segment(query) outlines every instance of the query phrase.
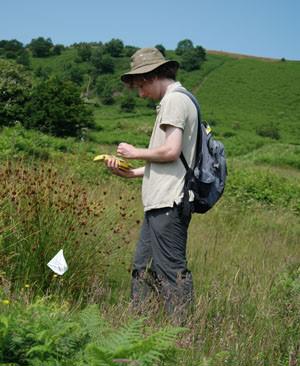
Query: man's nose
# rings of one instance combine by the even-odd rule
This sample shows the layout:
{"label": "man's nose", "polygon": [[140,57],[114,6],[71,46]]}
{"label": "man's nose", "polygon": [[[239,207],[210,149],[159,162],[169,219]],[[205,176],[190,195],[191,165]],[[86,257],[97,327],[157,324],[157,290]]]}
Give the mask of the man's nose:
{"label": "man's nose", "polygon": [[140,97],[144,97],[145,96],[144,92],[142,88],[139,88],[138,91]]}

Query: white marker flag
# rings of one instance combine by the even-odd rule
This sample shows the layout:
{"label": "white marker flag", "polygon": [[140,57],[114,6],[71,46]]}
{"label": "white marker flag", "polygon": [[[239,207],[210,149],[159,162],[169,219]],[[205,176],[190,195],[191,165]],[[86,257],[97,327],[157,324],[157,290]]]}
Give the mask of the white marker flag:
{"label": "white marker flag", "polygon": [[63,250],[61,249],[47,264],[48,267],[52,269],[55,273],[59,275],[63,275],[68,269],[68,266],[65,259],[63,254]]}

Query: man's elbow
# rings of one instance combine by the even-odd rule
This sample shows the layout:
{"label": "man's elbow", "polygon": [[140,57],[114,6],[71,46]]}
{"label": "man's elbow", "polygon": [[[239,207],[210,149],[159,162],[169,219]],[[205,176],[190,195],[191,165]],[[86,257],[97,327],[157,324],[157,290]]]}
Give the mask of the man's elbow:
{"label": "man's elbow", "polygon": [[167,156],[168,160],[168,161],[172,162],[178,160],[180,156],[181,152],[182,151],[177,149],[171,148],[168,152]]}

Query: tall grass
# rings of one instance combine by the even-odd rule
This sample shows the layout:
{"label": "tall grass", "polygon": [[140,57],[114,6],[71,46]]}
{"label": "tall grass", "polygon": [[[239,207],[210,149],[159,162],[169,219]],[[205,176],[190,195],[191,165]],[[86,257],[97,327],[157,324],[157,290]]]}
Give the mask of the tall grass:
{"label": "tall grass", "polygon": [[[0,174],[2,183],[0,192],[1,202],[1,248],[0,267],[11,286],[12,293],[28,285],[35,288],[36,293],[46,293],[56,291],[77,300],[81,296],[86,297],[92,292],[97,290],[101,296],[101,289],[107,270],[113,259],[120,261],[118,253],[121,247],[128,245],[129,241],[126,235],[130,235],[135,226],[128,227],[125,221],[126,217],[134,215],[135,210],[131,199],[130,192],[123,193],[118,190],[114,191],[114,186],[107,182],[97,189],[87,189],[82,185],[78,184],[71,176],[58,174],[54,167],[46,163],[35,166],[26,166],[9,163],[0,169]],[[70,269],[63,278],[58,278],[51,273],[46,264],[60,248],[63,248]],[[126,208],[122,206],[122,200],[128,201]],[[95,292],[92,297],[97,297]]]}
{"label": "tall grass", "polygon": [[[299,286],[299,219],[286,212],[277,212],[254,206],[246,208],[219,206],[216,210],[201,220],[196,218],[190,230],[190,261],[198,294],[198,300],[193,329],[198,344],[199,354],[212,360],[210,364],[214,365],[218,357],[232,365],[279,365],[288,358],[290,350],[297,350],[299,339],[299,303],[299,289],[286,298],[289,291],[287,283],[282,288],[280,284],[284,276]],[[287,312],[289,304],[293,304],[293,311]]]}
{"label": "tall grass", "polygon": [[[89,303],[97,303],[104,318],[109,319],[115,328],[127,323],[132,317],[129,298],[131,262],[143,212],[139,200],[140,191],[137,186],[124,180],[106,179],[101,174],[91,185],[86,177],[74,176],[62,159],[57,168],[48,162],[35,165],[22,162],[7,163],[1,166],[0,217],[1,226],[0,243],[0,301],[8,300],[13,303],[23,299],[30,303],[37,295],[51,296],[71,303],[73,307],[83,307]],[[209,214],[193,217],[189,232],[188,252],[189,266],[193,273],[195,288],[195,307],[186,324],[188,331],[178,339],[178,347],[182,349],[183,355],[177,354],[177,365],[217,365],[290,366],[299,356],[299,332],[300,260],[299,245],[300,229],[299,216],[288,206],[282,209],[276,198],[272,203],[259,199],[247,201],[240,195],[234,196],[231,191]],[[162,314],[158,300],[151,307],[145,307],[144,315],[153,332],[171,321]],[[62,247],[70,268],[63,277],[55,277],[46,264],[49,259]],[[2,305],[9,314],[9,305]],[[245,181],[240,187],[248,187]]]}

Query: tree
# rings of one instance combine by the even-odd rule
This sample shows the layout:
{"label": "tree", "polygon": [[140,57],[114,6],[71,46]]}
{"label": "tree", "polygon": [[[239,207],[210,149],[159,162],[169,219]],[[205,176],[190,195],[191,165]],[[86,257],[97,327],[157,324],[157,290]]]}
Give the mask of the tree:
{"label": "tree", "polygon": [[6,51],[5,53],[5,57],[8,59],[16,59],[17,57],[17,53],[16,53],[12,51]]}
{"label": "tree", "polygon": [[128,45],[127,44],[124,48],[123,52],[126,57],[131,57],[138,49],[139,48],[132,46]]}
{"label": "tree", "polygon": [[75,84],[80,85],[83,83],[84,77],[84,71],[80,68],[75,65],[73,65],[70,69],[69,73],[70,77],[70,80],[75,83]]}
{"label": "tree", "polygon": [[165,55],[166,50],[165,47],[161,44],[159,44],[154,47],[159,50],[161,52],[164,57]]}
{"label": "tree", "polygon": [[201,65],[202,61],[202,60],[199,56],[196,49],[190,49],[192,50],[188,50],[182,55],[181,62],[181,66],[184,70],[189,71],[191,71],[199,69]]}
{"label": "tree", "polygon": [[30,56],[28,50],[24,49],[18,56],[16,60],[17,63],[22,65],[28,68],[30,67]]}
{"label": "tree", "polygon": [[15,59],[22,53],[24,49],[23,44],[15,39],[11,40],[1,40],[0,43],[0,47],[1,55],[9,59]]}
{"label": "tree", "polygon": [[54,55],[60,55],[63,51],[65,49],[64,45],[58,44],[56,44],[52,49],[51,54]]}
{"label": "tree", "polygon": [[96,49],[93,53],[92,57],[91,58],[91,62],[95,69],[95,73],[113,73],[114,71],[114,64],[113,60],[111,56],[103,53],[104,52],[100,49]]}
{"label": "tree", "polygon": [[32,39],[32,40],[29,45],[29,47],[31,50],[33,56],[36,57],[46,57],[50,56],[51,50],[53,46],[52,40],[49,38],[46,39],[42,37],[38,37],[40,38]]}
{"label": "tree", "polygon": [[206,50],[201,46],[196,46],[195,49],[197,56],[203,61],[207,60],[206,59]]}
{"label": "tree", "polygon": [[193,43],[192,41],[188,39],[185,39],[178,42],[177,47],[175,51],[176,54],[178,55],[182,55],[186,52],[193,49],[194,48]]}
{"label": "tree", "polygon": [[114,63],[112,57],[108,55],[103,55],[101,63],[101,72],[104,73],[114,73]]}
{"label": "tree", "polygon": [[86,44],[82,44],[78,46],[77,51],[79,59],[83,62],[89,61],[91,59],[92,53],[92,49],[90,45]]}
{"label": "tree", "polygon": [[17,53],[23,49],[23,44],[15,39],[11,40],[1,40],[0,43],[0,48],[2,48],[6,51],[10,51],[16,53]]}
{"label": "tree", "polygon": [[93,50],[90,60],[91,63],[95,69],[99,72],[101,72],[102,60],[103,56],[103,52],[101,48],[95,48],[97,49]]}
{"label": "tree", "polygon": [[69,63],[71,64],[67,64],[65,68],[64,75],[65,76],[67,80],[71,80],[73,82],[78,85],[80,85],[83,83],[84,77],[84,72],[82,68],[78,65],[74,63]]}
{"label": "tree", "polygon": [[0,60],[0,125],[13,125],[17,121],[23,122],[26,114],[25,110],[29,99],[31,88],[31,81],[30,76],[23,66],[19,65],[7,60]]}
{"label": "tree", "polygon": [[112,39],[112,40],[104,45],[105,47],[106,52],[110,54],[111,56],[116,57],[120,57],[124,48],[124,46],[123,42],[119,39]]}
{"label": "tree", "polygon": [[27,107],[28,117],[24,127],[37,129],[43,132],[52,134],[58,136],[80,136],[82,129],[92,127],[94,123],[91,111],[89,111],[80,96],[80,90],[73,82],[59,79],[58,77],[53,77],[36,85],[33,89],[30,102]]}

